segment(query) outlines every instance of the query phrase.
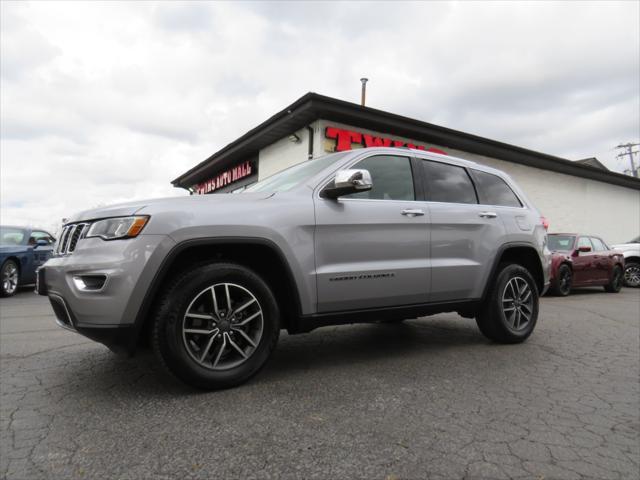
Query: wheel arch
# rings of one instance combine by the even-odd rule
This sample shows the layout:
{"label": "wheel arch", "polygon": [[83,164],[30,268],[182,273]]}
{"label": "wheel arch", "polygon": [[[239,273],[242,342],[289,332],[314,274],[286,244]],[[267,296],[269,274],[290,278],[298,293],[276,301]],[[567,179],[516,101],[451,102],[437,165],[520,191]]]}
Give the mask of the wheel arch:
{"label": "wheel arch", "polygon": [[499,272],[499,265],[505,263],[512,263],[520,265],[528,270],[534,279],[539,294],[543,293],[545,286],[545,281],[543,267],[538,252],[532,244],[524,243],[509,243],[501,246],[495,257],[489,277],[484,289],[482,299],[484,300],[488,293],[491,282],[494,281]]}
{"label": "wheel arch", "polygon": [[635,256],[636,255],[627,257],[624,258],[625,262],[625,265],[629,263],[636,263],[640,264],[640,256]]}
{"label": "wheel arch", "polygon": [[135,320],[134,331],[128,350],[132,354],[138,345],[145,340],[153,319],[153,305],[167,283],[173,274],[196,265],[218,261],[234,262],[251,269],[263,278],[272,290],[282,311],[283,326],[290,331],[296,330],[297,322],[301,315],[301,298],[292,270],[282,250],[272,241],[264,238],[235,238],[223,237],[189,240],[182,242],[173,247],[162,263],[145,295]]}

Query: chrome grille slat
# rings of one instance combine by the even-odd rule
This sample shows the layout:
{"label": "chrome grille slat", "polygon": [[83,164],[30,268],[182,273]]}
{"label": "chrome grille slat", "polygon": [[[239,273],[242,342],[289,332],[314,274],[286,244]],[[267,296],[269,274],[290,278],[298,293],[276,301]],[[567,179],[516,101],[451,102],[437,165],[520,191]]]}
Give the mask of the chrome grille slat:
{"label": "chrome grille slat", "polygon": [[79,223],[77,224],[71,224],[64,226],[57,245],[55,252],[56,255],[67,255],[74,252],[78,243],[89,224],[87,223]]}

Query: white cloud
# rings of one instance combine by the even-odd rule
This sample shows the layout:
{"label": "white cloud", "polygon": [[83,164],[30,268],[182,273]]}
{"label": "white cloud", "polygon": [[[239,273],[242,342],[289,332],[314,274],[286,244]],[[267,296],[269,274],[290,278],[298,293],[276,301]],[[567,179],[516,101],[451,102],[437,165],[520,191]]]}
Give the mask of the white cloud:
{"label": "white cloud", "polygon": [[50,227],[73,212],[90,206],[153,196],[186,194],[170,186],[169,181],[310,90],[357,102],[360,76],[369,76],[368,104],[374,107],[572,159],[595,156],[617,170],[625,166],[615,159],[615,144],[640,138],[639,8],[637,2],[568,3],[374,2],[131,3],[57,2],[20,3],[2,2],[0,118],[1,223],[30,223]]}

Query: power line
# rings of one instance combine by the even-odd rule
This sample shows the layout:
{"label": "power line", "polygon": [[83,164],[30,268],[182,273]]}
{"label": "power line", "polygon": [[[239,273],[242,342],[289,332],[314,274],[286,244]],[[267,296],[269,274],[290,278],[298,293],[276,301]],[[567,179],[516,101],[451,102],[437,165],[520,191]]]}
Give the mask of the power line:
{"label": "power line", "polygon": [[623,151],[617,155],[617,158],[623,158],[628,156],[630,162],[631,168],[631,176],[638,178],[638,170],[635,165],[634,159],[634,155],[638,155],[638,150],[634,151],[633,148],[634,147],[640,146],[640,143],[627,143],[625,144],[621,144],[615,147],[616,149],[620,149]]}

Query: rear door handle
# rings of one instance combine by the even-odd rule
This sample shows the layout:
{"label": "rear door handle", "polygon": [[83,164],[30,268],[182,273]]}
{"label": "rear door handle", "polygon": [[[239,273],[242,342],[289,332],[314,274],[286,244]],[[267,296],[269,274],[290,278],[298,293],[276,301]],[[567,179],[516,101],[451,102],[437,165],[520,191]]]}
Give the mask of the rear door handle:
{"label": "rear door handle", "polygon": [[498,215],[494,212],[490,212],[486,211],[488,212],[480,212],[479,215],[480,217],[487,218],[496,218],[497,216]]}
{"label": "rear door handle", "polygon": [[424,211],[420,209],[404,209],[406,210],[402,210],[401,214],[406,216],[413,217],[418,216],[422,216],[424,215]]}

